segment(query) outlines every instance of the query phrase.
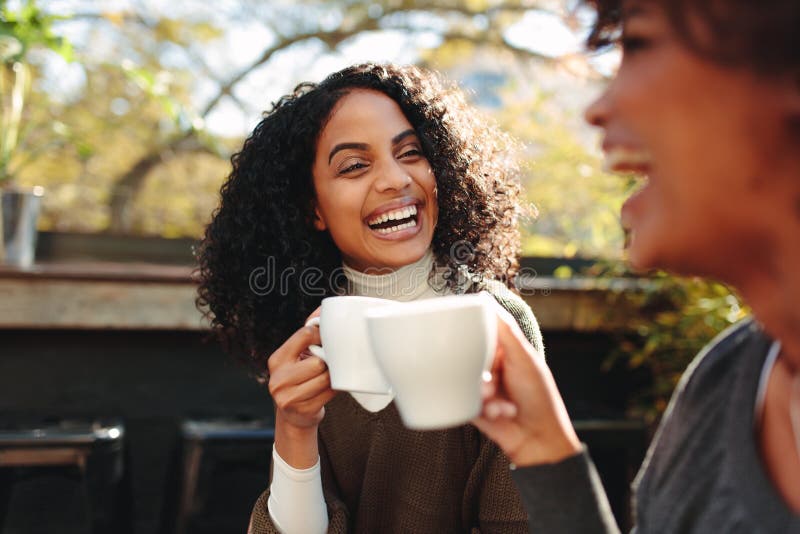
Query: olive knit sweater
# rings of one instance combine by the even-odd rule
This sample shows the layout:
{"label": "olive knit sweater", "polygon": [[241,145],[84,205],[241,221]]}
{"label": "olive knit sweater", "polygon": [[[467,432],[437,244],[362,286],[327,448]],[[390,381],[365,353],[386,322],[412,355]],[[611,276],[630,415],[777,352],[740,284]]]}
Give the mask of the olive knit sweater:
{"label": "olive knit sweater", "polygon": [[[349,394],[339,394],[326,405],[326,415],[319,427],[320,455],[323,486],[329,519],[329,532],[380,533],[521,533],[528,532],[527,517],[510,475],[508,460],[496,446],[471,425],[436,431],[412,431],[403,426],[394,402],[375,414],[365,410]],[[499,283],[489,281],[484,286],[515,318],[526,336],[538,350],[543,351],[541,335],[536,320],[527,304]],[[256,502],[251,516],[250,529],[251,534],[277,533],[267,507],[269,493],[267,489]]]}

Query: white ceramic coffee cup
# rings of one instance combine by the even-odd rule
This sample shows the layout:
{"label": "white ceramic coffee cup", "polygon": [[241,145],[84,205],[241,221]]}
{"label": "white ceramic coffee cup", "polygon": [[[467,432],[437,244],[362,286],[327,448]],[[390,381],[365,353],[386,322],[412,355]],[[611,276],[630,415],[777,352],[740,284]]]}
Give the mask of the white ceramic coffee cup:
{"label": "white ceramic coffee cup", "polygon": [[352,296],[336,296],[323,299],[320,315],[309,320],[306,325],[319,325],[322,346],[315,345],[309,346],[309,351],[326,362],[330,375],[332,389],[352,392],[390,394],[391,388],[374,359],[368,340],[364,315],[366,310],[391,304],[389,300],[366,297]]}
{"label": "white ceramic coffee cup", "polygon": [[490,370],[496,348],[497,336],[497,319],[493,297],[485,293],[465,295],[457,295],[390,305],[366,310],[365,315],[370,343],[377,362],[395,392],[395,401],[404,424],[411,429],[430,429],[445,428],[463,424],[477,416],[481,408],[481,384],[483,372]]}

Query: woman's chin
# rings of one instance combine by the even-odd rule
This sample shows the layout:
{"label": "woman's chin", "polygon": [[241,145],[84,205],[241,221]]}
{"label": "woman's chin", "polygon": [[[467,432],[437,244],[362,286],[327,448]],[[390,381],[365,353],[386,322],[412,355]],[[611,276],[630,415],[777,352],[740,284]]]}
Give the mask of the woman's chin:
{"label": "woman's chin", "polygon": [[419,234],[413,239],[402,241],[388,242],[384,241],[362,249],[360,254],[356,255],[344,256],[345,263],[355,269],[363,272],[389,269],[394,270],[419,261],[430,249],[431,241],[430,237]]}
{"label": "woman's chin", "polygon": [[632,270],[638,272],[644,272],[660,268],[658,264],[655,252],[652,247],[648,246],[648,241],[643,239],[641,234],[631,229],[628,233],[626,249],[626,261]]}
{"label": "woman's chin", "polygon": [[392,268],[399,268],[419,261],[425,254],[430,246],[430,242],[426,245],[423,241],[419,243],[406,243],[401,247],[397,247],[397,250],[390,251],[381,258],[383,264]]}

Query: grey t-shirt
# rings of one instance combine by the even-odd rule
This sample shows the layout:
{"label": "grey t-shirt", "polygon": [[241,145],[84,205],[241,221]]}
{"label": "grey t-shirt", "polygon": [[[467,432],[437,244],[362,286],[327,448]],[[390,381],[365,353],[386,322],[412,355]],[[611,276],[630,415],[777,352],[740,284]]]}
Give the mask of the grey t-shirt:
{"label": "grey t-shirt", "polygon": [[[636,533],[800,533],[800,516],[791,511],[771,483],[761,461],[754,431],[754,409],[761,370],[772,342],[753,320],[746,320],[724,333],[694,360],[679,384],[635,483]],[[529,515],[531,532],[570,533],[618,532],[599,480],[586,452],[556,464],[519,468],[512,473]]]}

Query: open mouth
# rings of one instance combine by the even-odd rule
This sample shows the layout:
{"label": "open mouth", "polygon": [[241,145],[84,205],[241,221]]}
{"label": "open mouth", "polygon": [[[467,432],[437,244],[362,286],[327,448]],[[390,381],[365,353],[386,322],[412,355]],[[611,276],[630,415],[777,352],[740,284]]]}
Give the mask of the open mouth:
{"label": "open mouth", "polygon": [[615,147],[607,150],[604,162],[604,170],[608,172],[613,172],[618,174],[638,176],[646,176],[649,172],[651,165],[651,155],[645,150],[622,147]]}
{"label": "open mouth", "polygon": [[416,204],[386,212],[368,221],[367,224],[372,230],[385,235],[400,231],[409,228],[415,227],[418,223],[418,212]]}

